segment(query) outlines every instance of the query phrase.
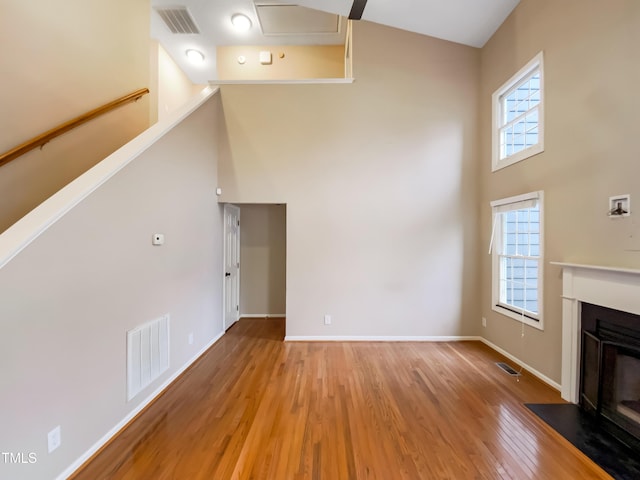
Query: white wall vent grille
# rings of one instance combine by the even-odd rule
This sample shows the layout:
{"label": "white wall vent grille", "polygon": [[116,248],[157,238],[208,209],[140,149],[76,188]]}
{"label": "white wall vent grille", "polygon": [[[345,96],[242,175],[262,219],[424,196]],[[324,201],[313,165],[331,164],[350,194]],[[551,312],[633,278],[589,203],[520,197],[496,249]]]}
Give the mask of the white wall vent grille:
{"label": "white wall vent grille", "polygon": [[173,34],[199,34],[200,32],[187,8],[185,7],[175,7],[171,8],[155,8],[161,18]]}
{"label": "white wall vent grille", "polygon": [[169,366],[169,314],[139,326],[127,332],[127,400],[130,400],[167,370]]}

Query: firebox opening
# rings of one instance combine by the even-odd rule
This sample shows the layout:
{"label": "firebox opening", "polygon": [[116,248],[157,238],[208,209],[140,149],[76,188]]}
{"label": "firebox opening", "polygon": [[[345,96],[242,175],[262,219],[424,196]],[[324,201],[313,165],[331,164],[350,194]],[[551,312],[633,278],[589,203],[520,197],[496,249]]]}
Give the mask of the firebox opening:
{"label": "firebox opening", "polygon": [[637,449],[640,445],[640,316],[599,306],[582,303],[582,349],[580,403],[581,408],[590,413],[606,428],[626,444]]}

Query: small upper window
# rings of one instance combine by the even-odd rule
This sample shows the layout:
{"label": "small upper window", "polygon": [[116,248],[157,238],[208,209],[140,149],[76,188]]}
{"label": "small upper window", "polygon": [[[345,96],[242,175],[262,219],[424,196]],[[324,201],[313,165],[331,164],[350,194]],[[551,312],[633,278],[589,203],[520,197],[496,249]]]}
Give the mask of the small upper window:
{"label": "small upper window", "polygon": [[492,172],[527,158],[544,150],[543,99],[543,57],[541,52],[522,69],[497,90],[492,96],[493,110],[493,151]]}

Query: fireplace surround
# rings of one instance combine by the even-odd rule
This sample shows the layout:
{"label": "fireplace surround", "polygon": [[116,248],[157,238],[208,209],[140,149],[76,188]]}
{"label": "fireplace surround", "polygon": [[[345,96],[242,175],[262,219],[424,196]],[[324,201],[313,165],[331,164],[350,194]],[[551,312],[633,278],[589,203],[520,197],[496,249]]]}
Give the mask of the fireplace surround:
{"label": "fireplace surround", "polygon": [[553,263],[563,268],[563,319],[561,395],[563,399],[581,406],[584,410],[593,414],[619,438],[636,443],[640,438],[640,270],[626,269],[563,263]]}

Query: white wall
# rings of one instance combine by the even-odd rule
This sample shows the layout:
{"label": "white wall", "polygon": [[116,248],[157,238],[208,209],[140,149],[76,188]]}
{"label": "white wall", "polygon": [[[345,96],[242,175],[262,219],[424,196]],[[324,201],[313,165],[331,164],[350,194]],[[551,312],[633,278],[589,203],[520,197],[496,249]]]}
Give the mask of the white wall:
{"label": "white wall", "polygon": [[[478,114],[479,50],[366,22],[354,24],[354,73],[356,80],[352,85],[228,85],[221,88],[229,139],[229,157],[220,163],[221,201],[244,203],[287,203],[287,336],[438,336],[478,334],[477,247],[476,135]],[[332,326],[322,325],[325,313],[333,316]]]}
{"label": "white wall", "polygon": [[[56,477],[137,407],[139,403],[222,332],[221,300],[222,280],[222,217],[215,193],[217,182],[217,133],[221,115],[220,97],[216,95],[55,223],[0,270],[0,365],[4,366],[0,383],[0,451],[34,453],[38,463],[22,465],[0,464],[0,478],[40,479]],[[171,314],[171,369],[130,402],[126,402],[126,331],[166,313]],[[54,453],[47,454],[47,432],[60,424],[63,444]],[[152,233],[163,233],[166,239],[164,247],[151,246]],[[188,334],[193,333],[195,344],[188,345]]]}

